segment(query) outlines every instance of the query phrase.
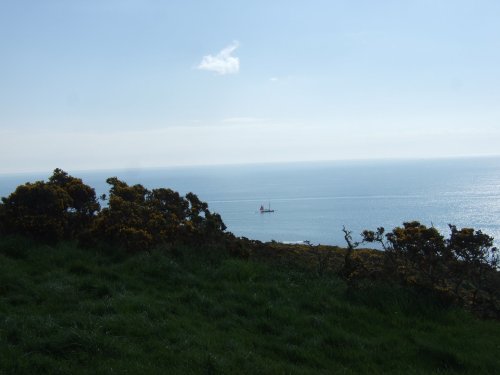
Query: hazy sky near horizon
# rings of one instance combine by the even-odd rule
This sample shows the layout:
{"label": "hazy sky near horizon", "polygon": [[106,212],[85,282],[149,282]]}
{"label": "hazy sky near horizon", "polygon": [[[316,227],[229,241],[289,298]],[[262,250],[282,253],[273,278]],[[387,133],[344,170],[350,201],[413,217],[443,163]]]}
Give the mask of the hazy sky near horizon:
{"label": "hazy sky near horizon", "polygon": [[0,0],[0,173],[53,170],[56,166],[67,170],[153,167],[181,165],[376,158],[413,158],[500,154],[500,0],[322,1],[259,1],[47,0]]}

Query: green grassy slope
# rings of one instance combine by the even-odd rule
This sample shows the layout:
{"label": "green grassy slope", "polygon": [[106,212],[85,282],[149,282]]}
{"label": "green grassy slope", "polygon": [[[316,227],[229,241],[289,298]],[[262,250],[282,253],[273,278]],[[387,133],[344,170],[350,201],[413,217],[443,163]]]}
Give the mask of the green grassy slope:
{"label": "green grassy slope", "polygon": [[396,287],[373,285],[351,291],[335,275],[318,276],[310,272],[284,268],[185,249],[172,254],[157,252],[124,257],[110,251],[82,250],[69,243],[53,247],[36,245],[26,240],[7,238],[0,241],[0,373],[100,374],[117,373],[123,374],[174,373],[323,374],[392,373],[401,374],[460,373],[464,374],[495,373],[500,367],[500,323],[491,321],[480,321],[463,311],[442,306],[431,298]]}

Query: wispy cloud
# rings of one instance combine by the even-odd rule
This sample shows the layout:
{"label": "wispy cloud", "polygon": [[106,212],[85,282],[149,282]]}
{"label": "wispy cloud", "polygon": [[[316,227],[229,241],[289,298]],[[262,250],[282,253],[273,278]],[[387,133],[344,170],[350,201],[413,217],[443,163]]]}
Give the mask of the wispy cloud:
{"label": "wispy cloud", "polygon": [[240,63],[238,57],[232,56],[232,53],[238,48],[239,44],[237,41],[235,41],[223,49],[216,55],[208,55],[204,56],[201,62],[197,67],[198,69],[203,70],[212,71],[217,73],[221,75],[230,74],[235,74],[239,72]]}

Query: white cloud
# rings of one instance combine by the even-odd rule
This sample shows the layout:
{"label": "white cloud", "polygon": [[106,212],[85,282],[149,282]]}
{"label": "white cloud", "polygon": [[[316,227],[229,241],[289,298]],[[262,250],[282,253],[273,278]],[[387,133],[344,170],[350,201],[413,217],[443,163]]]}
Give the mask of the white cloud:
{"label": "white cloud", "polygon": [[201,63],[196,67],[201,70],[213,71],[221,75],[230,74],[235,74],[239,72],[239,58],[231,55],[238,47],[239,43],[235,41],[223,49],[216,55],[208,55],[204,56]]}
{"label": "white cloud", "polygon": [[271,77],[269,80],[273,82],[279,81],[278,80],[278,78],[276,77]]}

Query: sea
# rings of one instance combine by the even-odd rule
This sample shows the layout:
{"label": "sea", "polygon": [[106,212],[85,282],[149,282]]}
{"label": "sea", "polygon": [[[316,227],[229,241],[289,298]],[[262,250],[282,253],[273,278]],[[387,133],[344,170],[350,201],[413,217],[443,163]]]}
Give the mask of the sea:
{"label": "sea", "polygon": [[[141,184],[150,189],[162,187],[170,188],[184,194],[192,192],[208,203],[209,210],[220,213],[229,232],[255,240],[294,243],[310,242],[314,244],[345,245],[342,227],[350,229],[354,240],[359,240],[363,229],[375,229],[381,226],[389,230],[405,222],[416,220],[428,226],[434,226],[446,236],[450,233],[448,224],[480,230],[496,239],[495,244],[500,244],[500,157],[479,157],[446,159],[406,160],[336,161],[240,165],[157,168],[143,169],[79,171],[66,170],[72,175],[83,179],[85,183],[95,188],[98,195],[110,192],[105,178],[115,176],[129,184]],[[29,181],[46,180],[51,173],[0,174],[0,196],[7,196],[19,185]],[[275,211],[268,213],[259,213],[260,205]]]}

